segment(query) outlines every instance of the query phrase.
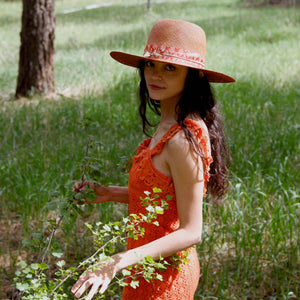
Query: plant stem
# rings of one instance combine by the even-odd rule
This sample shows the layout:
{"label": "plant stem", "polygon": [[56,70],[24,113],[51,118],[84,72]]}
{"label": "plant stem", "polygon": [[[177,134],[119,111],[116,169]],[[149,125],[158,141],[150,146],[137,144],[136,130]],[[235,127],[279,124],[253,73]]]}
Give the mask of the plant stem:
{"label": "plant stem", "polygon": [[[45,259],[45,257],[47,253],[48,252],[53,239],[55,233],[59,227],[64,217],[64,215],[61,215],[59,218],[59,219],[51,233],[48,244],[46,248],[43,252],[43,257],[42,255],[41,263],[43,263]],[[71,203],[69,203],[66,209],[67,212],[68,210],[71,205]],[[38,259],[39,261],[39,258]]]}
{"label": "plant stem", "polygon": [[[88,157],[89,152],[89,148],[91,145],[92,139],[90,135],[88,135],[88,143],[86,144],[85,157]],[[82,171],[81,178],[81,184],[82,186],[85,180],[86,171]],[[84,165],[82,165],[81,168],[83,170],[85,170]]]}

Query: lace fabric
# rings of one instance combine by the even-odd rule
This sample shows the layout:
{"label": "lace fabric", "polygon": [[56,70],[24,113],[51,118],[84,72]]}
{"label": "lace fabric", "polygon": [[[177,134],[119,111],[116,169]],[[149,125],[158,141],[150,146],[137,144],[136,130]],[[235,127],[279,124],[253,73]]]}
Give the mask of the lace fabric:
{"label": "lace fabric", "polygon": [[[152,138],[146,140],[141,143],[133,160],[129,173],[129,183],[128,187],[129,197],[129,213],[137,214],[141,213],[146,214],[146,209],[141,204],[140,197],[143,197],[145,191],[151,192],[154,187],[162,189],[161,198],[164,199],[168,195],[173,196],[172,200],[168,202],[169,207],[163,215],[159,215],[157,221],[160,223],[158,227],[151,224],[141,224],[145,229],[145,233],[144,237],[134,240],[129,238],[127,242],[127,248],[132,249],[148,243],[166,235],[176,230],[179,226],[179,220],[177,211],[175,191],[174,185],[171,177],[167,176],[156,169],[152,162],[152,156],[160,154],[166,142],[183,128],[178,124],[174,124],[153,149],[148,148]],[[180,273],[176,267],[170,266],[160,274],[163,276],[163,281],[155,280],[149,283],[144,280],[143,278],[139,279],[139,287],[134,289],[129,286],[125,286],[122,300],[141,299],[145,300],[156,299],[173,299],[188,300],[193,299],[197,286],[200,273],[200,269],[196,250],[193,246],[192,248],[187,249],[189,263],[180,266]],[[187,127],[194,135],[200,146],[203,161],[204,177],[204,185],[203,196],[206,197],[206,187],[209,176],[209,166],[212,161],[209,138],[206,129],[199,123],[189,119],[184,122]]]}

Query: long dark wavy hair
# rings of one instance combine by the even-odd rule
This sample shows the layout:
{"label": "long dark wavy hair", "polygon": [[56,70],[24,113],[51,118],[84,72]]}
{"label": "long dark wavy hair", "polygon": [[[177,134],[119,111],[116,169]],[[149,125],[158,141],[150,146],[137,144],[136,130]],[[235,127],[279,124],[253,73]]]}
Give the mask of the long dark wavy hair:
{"label": "long dark wavy hair", "polygon": [[[208,129],[211,146],[211,153],[213,158],[213,162],[210,166],[210,178],[207,186],[209,194],[215,199],[219,200],[228,191],[228,167],[231,161],[231,157],[226,142],[222,119],[216,104],[212,89],[205,75],[201,77],[198,70],[190,68],[187,75],[183,95],[176,107],[176,116],[178,124],[183,128],[186,138],[197,155],[202,156],[200,147],[190,131],[185,125],[184,120],[188,117],[201,118],[205,123]],[[148,128],[156,125],[152,124],[147,117],[147,107],[160,116],[160,102],[150,98],[149,95],[144,75],[144,62],[142,62],[139,68],[140,77],[139,96],[140,98],[139,113],[142,119],[143,128],[143,132],[149,136],[148,132]]]}

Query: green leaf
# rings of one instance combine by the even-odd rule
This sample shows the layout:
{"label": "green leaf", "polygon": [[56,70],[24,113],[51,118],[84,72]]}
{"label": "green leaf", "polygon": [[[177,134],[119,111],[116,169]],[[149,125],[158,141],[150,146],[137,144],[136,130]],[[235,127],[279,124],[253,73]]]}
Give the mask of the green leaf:
{"label": "green leaf", "polygon": [[33,265],[32,263],[30,267],[34,270],[38,270],[39,268],[39,264],[35,263],[33,263]]}
{"label": "green leaf", "polygon": [[118,282],[118,284],[122,287],[124,287],[128,285],[126,282],[122,281]]}
{"label": "green leaf", "polygon": [[32,237],[35,239],[39,240],[43,238],[43,235],[40,233],[34,232],[36,233],[32,233]]}
{"label": "green leaf", "polygon": [[169,195],[167,195],[166,197],[166,201],[167,199],[169,201],[173,199],[173,196]]}
{"label": "green leaf", "polygon": [[20,261],[19,260],[18,265],[23,269],[27,267],[27,263],[24,261]]}
{"label": "green leaf", "polygon": [[85,223],[85,225],[88,229],[92,230],[93,228],[93,226],[87,223]]}
{"label": "green leaf", "polygon": [[52,252],[52,254],[54,257],[61,258],[63,255],[63,253],[59,252]]}
{"label": "green leaf", "polygon": [[139,281],[133,280],[132,280],[130,284],[131,287],[135,289],[139,286]]}
{"label": "green leaf", "polygon": [[19,291],[25,291],[29,289],[30,287],[28,283],[17,283],[16,286]]}
{"label": "green leaf", "polygon": [[107,231],[110,231],[111,229],[111,227],[106,224],[106,225],[103,226],[103,229]]}
{"label": "green leaf", "polygon": [[48,202],[44,207],[44,209],[53,210],[55,210],[57,207],[57,202],[55,201],[50,201],[52,202]]}
{"label": "green leaf", "polygon": [[40,263],[42,264],[38,264],[39,269],[42,270],[47,270],[48,269],[48,265],[44,263]]}
{"label": "green leaf", "polygon": [[131,274],[131,272],[129,270],[125,269],[122,270],[122,275],[125,276],[130,276]]}
{"label": "green leaf", "polygon": [[82,193],[78,193],[74,195],[74,198],[77,200],[81,200],[79,199],[83,198],[83,194]]}
{"label": "green leaf", "polygon": [[155,210],[153,206],[149,205],[147,208],[146,206],[146,210],[149,212],[154,212]]}
{"label": "green leaf", "polygon": [[146,256],[145,255],[144,260],[146,263],[153,264],[154,262],[154,260],[152,256]]}
{"label": "green leaf", "polygon": [[155,209],[156,213],[159,214],[164,214],[164,209],[162,207],[158,206],[156,206]]}
{"label": "green leaf", "polygon": [[153,189],[153,193],[162,193],[162,190],[159,188],[154,187]]}
{"label": "green leaf", "polygon": [[156,279],[161,280],[159,281],[163,281],[163,278],[161,274],[156,274]]}
{"label": "green leaf", "polygon": [[63,260],[59,261],[55,264],[60,268],[61,268],[67,263]]}

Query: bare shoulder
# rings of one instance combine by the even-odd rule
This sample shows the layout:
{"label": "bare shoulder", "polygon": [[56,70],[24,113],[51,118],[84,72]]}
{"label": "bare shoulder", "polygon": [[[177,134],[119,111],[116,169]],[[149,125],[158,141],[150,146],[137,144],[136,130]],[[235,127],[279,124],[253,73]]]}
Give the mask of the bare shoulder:
{"label": "bare shoulder", "polygon": [[188,167],[188,166],[192,168],[197,164],[198,164],[198,157],[187,139],[183,130],[181,130],[173,136],[168,142],[166,146],[167,157],[167,161],[169,165],[170,166],[174,165],[174,164],[179,167],[182,165]]}
{"label": "bare shoulder", "polygon": [[[187,156],[190,152],[190,154],[194,155],[194,153],[189,142],[188,141],[184,132],[184,130],[181,130],[177,133],[168,141],[167,146],[169,154],[170,155],[178,156],[182,155]],[[190,128],[190,131],[196,141],[200,143],[201,142],[203,138],[205,138],[209,141],[209,136],[208,129],[205,123],[202,119],[200,119],[194,120],[190,119],[197,125]],[[200,135],[199,133],[199,128],[201,133]],[[209,147],[210,149],[210,145],[208,145]]]}
{"label": "bare shoulder", "polygon": [[177,133],[168,141],[167,146],[168,154],[173,158],[181,158],[186,157],[191,150],[190,147],[188,140],[187,140],[183,130],[181,130]]}
{"label": "bare shoulder", "polygon": [[189,142],[186,138],[183,130],[181,130],[168,141],[166,149],[167,150],[166,157],[167,163],[172,177],[175,183],[180,182],[182,183],[187,181],[191,184],[197,182],[203,181],[203,166],[202,161],[199,156],[195,154]]}

